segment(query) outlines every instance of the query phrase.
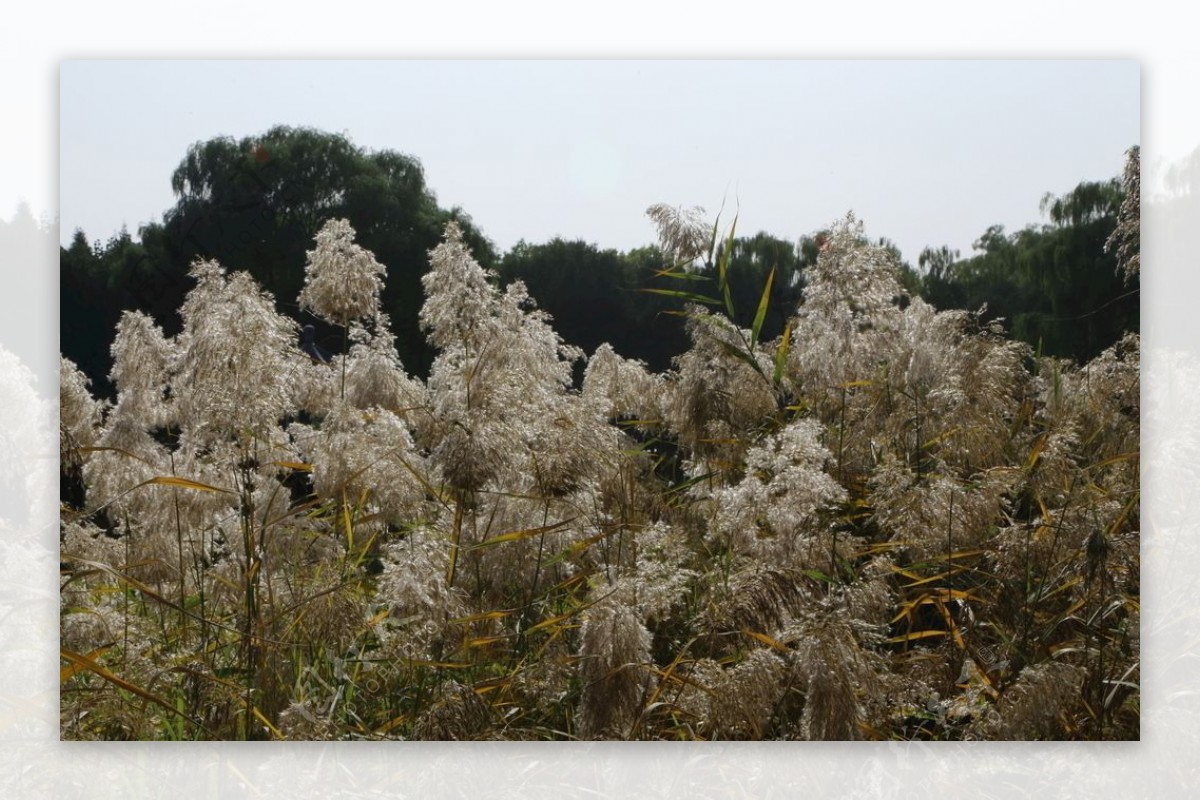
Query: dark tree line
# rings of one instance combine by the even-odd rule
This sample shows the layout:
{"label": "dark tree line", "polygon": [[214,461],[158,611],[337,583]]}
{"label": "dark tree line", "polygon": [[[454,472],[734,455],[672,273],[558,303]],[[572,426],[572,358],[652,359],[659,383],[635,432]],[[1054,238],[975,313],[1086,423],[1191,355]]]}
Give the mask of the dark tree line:
{"label": "dark tree line", "polygon": [[[177,201],[160,222],[140,227],[138,242],[124,230],[102,245],[92,248],[81,231],[61,254],[61,351],[77,362],[102,394],[110,393],[108,345],[122,310],[138,309],[149,313],[171,335],[179,330],[178,308],[192,284],[186,273],[195,258],[215,259],[232,270],[247,270],[276,297],[280,310],[301,319],[295,300],[303,283],[305,255],[324,220],[334,217],[347,218],[357,232],[357,241],[389,268],[382,304],[392,320],[400,356],[411,371],[426,372],[433,356],[420,333],[417,316],[422,302],[420,277],[428,266],[428,251],[439,243],[446,221],[458,220],[479,262],[491,266],[498,260],[494,248],[460,209],[439,208],[417,159],[390,151],[366,152],[342,136],[301,128],[275,127],[262,135],[239,140],[223,137],[192,145],[171,178]],[[302,322],[316,325],[318,342],[341,341],[323,322],[305,316]]]}
{"label": "dark tree line", "polygon": [[[177,311],[192,282],[186,274],[194,258],[213,258],[231,269],[246,269],[276,297],[280,310],[317,327],[317,342],[336,349],[341,339],[319,321],[302,316],[294,301],[303,283],[305,255],[322,223],[333,216],[349,219],[359,242],[389,268],[382,305],[391,317],[398,349],[407,369],[424,376],[434,356],[419,331],[418,312],[423,301],[420,279],[449,219],[458,219],[479,263],[497,271],[502,283],[522,278],[565,340],[590,352],[607,341],[623,356],[644,359],[652,369],[663,370],[688,346],[678,298],[643,290],[680,288],[658,273],[668,266],[656,246],[621,252],[578,241],[520,242],[502,257],[462,210],[440,208],[417,159],[391,151],[365,152],[343,136],[302,128],[275,127],[259,137],[213,139],[193,145],[170,178],[177,200],[160,221],[141,226],[137,240],[124,230],[102,244],[91,245],[81,230],[61,253],[61,351],[82,368],[100,394],[111,395],[109,345],[122,310],[139,308],[161,323],[169,336],[179,330]],[[988,308],[988,316],[1006,318],[1011,333],[1048,353],[1086,360],[1138,325],[1137,279],[1125,284],[1104,244],[1113,231],[1124,190],[1116,179],[1106,183],[1085,183],[1063,197],[1042,200],[1051,223],[1008,235],[997,225],[984,233],[967,259],[945,248],[923,252],[918,271],[902,264],[904,287],[941,308]],[[763,233],[733,239],[727,269],[737,324],[749,327],[769,276],[774,272],[762,339],[777,337],[802,297],[806,267],[816,262],[821,232],[794,242]],[[715,282],[713,266],[696,268]]]}
{"label": "dark tree line", "polygon": [[681,319],[675,313],[680,305],[661,296],[643,290],[650,288],[673,289],[671,281],[655,275],[666,267],[662,254],[652,246],[624,253],[580,241],[566,241],[557,238],[545,244],[518,243],[501,260],[497,269],[502,283],[523,280],[540,307],[552,316],[554,328],[567,341],[590,353],[606,341],[620,354],[645,360],[655,370],[669,369],[671,358],[687,349],[688,343]]}
{"label": "dark tree line", "polygon": [[[520,242],[500,260],[499,271],[502,282],[523,279],[541,308],[553,315],[555,328],[565,340],[590,352],[605,341],[625,357],[643,359],[656,372],[670,368],[672,358],[689,347],[681,315],[684,306],[678,298],[646,290],[679,291],[679,282],[659,274],[670,267],[657,247],[644,247],[624,253],[582,242],[556,239],[542,245]],[[818,250],[815,237],[806,237],[798,244],[763,233],[734,239],[730,249],[728,273],[737,324],[750,327],[769,275],[774,271],[768,309],[761,334],[765,340],[778,336],[801,299],[806,266],[815,262]],[[694,272],[716,283],[716,268],[711,263],[694,267]],[[726,246],[722,244],[715,255],[719,260]],[[711,288],[694,294],[715,294]]]}
{"label": "dark tree line", "polygon": [[1080,362],[1088,361],[1118,339],[1124,331],[1139,331],[1140,292],[1137,274],[1125,278],[1116,253],[1105,246],[1116,228],[1125,190],[1116,178],[1106,182],[1084,182],[1062,197],[1044,196],[1041,206],[1050,223],[1006,234],[1002,226],[991,226],[974,244],[975,253],[966,259],[948,248],[926,249],[921,255],[921,295],[938,308],[978,309],[986,304],[988,318],[1004,318],[1011,336],[1025,341],[1046,354],[1073,358]]}

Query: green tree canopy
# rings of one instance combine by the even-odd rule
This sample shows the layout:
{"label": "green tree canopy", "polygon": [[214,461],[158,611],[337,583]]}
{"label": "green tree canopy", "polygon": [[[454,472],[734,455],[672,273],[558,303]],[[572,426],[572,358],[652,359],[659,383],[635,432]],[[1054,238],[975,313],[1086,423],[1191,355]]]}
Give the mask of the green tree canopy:
{"label": "green tree canopy", "polygon": [[[194,258],[214,258],[230,269],[246,270],[274,294],[281,311],[300,317],[295,301],[303,282],[305,253],[314,246],[314,236],[326,219],[347,218],[357,233],[357,241],[388,268],[382,307],[392,318],[401,357],[409,370],[425,373],[433,357],[420,334],[417,314],[423,299],[420,278],[428,268],[428,251],[438,244],[446,221],[457,219],[478,260],[487,267],[496,263],[495,249],[460,209],[441,209],[427,184],[418,159],[389,150],[373,152],[358,147],[343,135],[278,125],[260,135],[241,138],[219,137],[193,144],[170,178],[177,200],[160,222],[140,228],[141,243],[111,242],[97,254],[103,268],[67,278],[65,272],[81,268],[82,252],[64,261],[64,303],[66,289],[100,292],[89,303],[141,309],[161,321],[169,335],[180,325],[175,313],[191,283],[185,275]],[[91,325],[84,315],[82,336],[99,335],[104,342],[111,340],[111,324],[99,329],[101,313]],[[80,358],[80,366],[101,385],[109,367]],[[63,351],[74,358],[88,346],[64,333]],[[331,338],[331,331],[318,322],[318,339]]]}
{"label": "green tree canopy", "polygon": [[688,343],[680,317],[670,314],[678,305],[662,297],[641,290],[668,287],[670,282],[654,277],[666,264],[658,248],[643,248],[624,253],[580,241],[567,241],[557,238],[545,244],[518,243],[503,258],[498,268],[502,281],[523,280],[540,307],[552,315],[554,328],[565,340],[591,353],[605,341],[621,355],[646,361],[655,371],[669,368],[672,357],[686,350]]}
{"label": "green tree canopy", "polygon": [[1050,223],[1027,227],[1010,235],[999,225],[990,226],[974,244],[974,255],[960,260],[955,250],[926,248],[921,257],[921,292],[927,300],[940,308],[978,309],[986,304],[988,318],[1004,318],[1012,336],[1024,340],[1048,354],[1088,361],[1119,339],[1123,332],[1140,328],[1137,276],[1126,283],[1115,252],[1105,246],[1115,230],[1126,192],[1120,181],[1084,182],[1060,197],[1047,193],[1040,206]]}
{"label": "green tree canopy", "polygon": [[[817,250],[815,243],[806,251],[803,244],[778,238],[765,232],[760,232],[752,236],[735,238],[730,247],[730,256],[727,270],[736,323],[743,328],[748,328],[754,319],[767,279],[774,270],[769,301],[761,332],[762,340],[770,340],[780,335],[801,301],[804,282],[803,268],[815,262]],[[722,244],[717,255],[718,261],[726,247]],[[706,268],[706,272],[713,273],[712,268]]]}

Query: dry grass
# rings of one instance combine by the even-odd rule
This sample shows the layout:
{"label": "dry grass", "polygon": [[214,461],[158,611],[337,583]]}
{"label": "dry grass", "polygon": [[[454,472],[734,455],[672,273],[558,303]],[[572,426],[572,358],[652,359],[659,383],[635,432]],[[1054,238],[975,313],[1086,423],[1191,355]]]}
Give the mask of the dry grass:
{"label": "dry grass", "polygon": [[[263,298],[213,264],[199,265],[182,335],[168,340],[147,320],[128,319],[116,350],[118,403],[100,407],[64,361],[62,429],[61,734],[64,739],[1122,739],[1139,736],[1138,338],[1131,336],[1086,366],[1039,359],[963,314],[937,313],[915,300],[902,308],[888,289],[890,262],[849,220],[833,235],[786,337],[770,344],[706,311],[692,328],[696,347],[658,377],[604,349],[579,392],[569,382],[574,358],[519,288],[495,289],[452,228],[434,256],[423,323],[442,352],[427,383],[408,377],[371,319],[373,280],[361,303],[338,306],[364,316],[343,370],[300,360],[292,329]],[[695,257],[694,220],[662,213],[681,253]],[[253,318],[253,341],[224,342],[231,315]]]}

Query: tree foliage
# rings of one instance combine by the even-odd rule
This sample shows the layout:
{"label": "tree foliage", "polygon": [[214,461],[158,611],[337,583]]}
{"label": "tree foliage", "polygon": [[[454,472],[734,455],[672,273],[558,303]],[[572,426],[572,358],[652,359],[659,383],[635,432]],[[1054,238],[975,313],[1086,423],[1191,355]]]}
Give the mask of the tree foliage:
{"label": "tree foliage", "polygon": [[1007,234],[1002,226],[991,226],[975,241],[973,255],[960,259],[956,250],[927,248],[921,255],[921,294],[938,308],[986,309],[986,319],[1002,318],[1011,335],[1027,342],[1044,353],[1087,361],[1118,340],[1125,331],[1139,329],[1138,280],[1123,264],[1127,264],[1136,246],[1127,246],[1122,262],[1107,244],[1117,228],[1118,216],[1123,214],[1127,231],[1134,217],[1126,200],[1128,189],[1115,179],[1105,182],[1084,182],[1063,196],[1046,195],[1040,204],[1050,223]]}
{"label": "tree foliage", "polygon": [[[462,210],[439,207],[416,158],[392,151],[366,152],[339,134],[279,126],[250,138],[219,137],[192,145],[170,178],[177,200],[160,221],[141,226],[136,239],[125,230],[92,245],[81,231],[61,253],[62,347],[104,396],[112,396],[110,340],[122,310],[143,310],[173,335],[181,325],[177,312],[192,284],[186,273],[195,258],[211,259],[245,270],[278,298],[294,299],[302,287],[307,246],[327,219],[344,219],[355,228],[358,244],[372,252],[389,274],[381,299],[381,311],[390,318],[398,357],[418,375],[426,375],[434,355],[418,328],[427,258],[446,222],[456,219],[479,264],[496,270],[501,283],[521,279],[540,307],[551,315],[564,340],[590,353],[606,341],[618,353],[663,371],[688,347],[678,290],[716,299],[724,308],[718,264],[725,263],[730,307],[724,309],[738,326],[751,328],[771,279],[759,337],[776,338],[803,299],[802,292],[828,232],[822,230],[792,241],[765,232],[719,239],[704,218],[661,205],[654,216],[664,243],[623,253],[580,241],[520,242],[501,258]],[[1123,182],[1086,182],[1061,197],[1046,195],[1041,204],[1049,222],[1010,234],[994,225],[982,234],[966,259],[946,248],[926,248],[918,262],[919,272],[901,263],[899,277],[904,295],[924,298],[940,309],[987,309],[986,319],[1003,318],[1009,333],[1048,354],[1088,360],[1138,325],[1136,152]],[[344,347],[342,331],[287,300],[278,310],[315,326],[318,345],[332,352]],[[692,277],[685,288],[665,274],[683,264]],[[888,239],[874,243],[898,255]]]}
{"label": "tree foliage", "polygon": [[[64,331],[64,351],[76,360],[101,391],[107,389],[107,359],[98,358],[96,342],[105,342],[121,309],[140,309],[160,320],[169,334],[181,325],[176,312],[191,285],[186,273],[194,258],[212,259],[245,271],[280,298],[296,298],[303,282],[306,249],[326,219],[343,218],[356,228],[359,241],[387,267],[391,276],[382,299],[382,308],[394,321],[401,358],[420,373],[427,371],[433,355],[420,335],[417,317],[422,301],[421,277],[428,267],[427,257],[448,221],[457,220],[482,263],[490,265],[497,259],[493,248],[461,209],[442,209],[426,183],[423,168],[415,158],[389,150],[370,152],[356,146],[343,135],[277,125],[259,136],[215,138],[192,145],[170,178],[176,201],[160,223],[150,223],[139,229],[140,243],[124,232],[88,253],[81,235],[63,252],[63,309],[70,305],[72,326]],[[334,329],[317,321],[318,341],[339,342]],[[279,310],[298,317],[301,309],[290,302]]]}

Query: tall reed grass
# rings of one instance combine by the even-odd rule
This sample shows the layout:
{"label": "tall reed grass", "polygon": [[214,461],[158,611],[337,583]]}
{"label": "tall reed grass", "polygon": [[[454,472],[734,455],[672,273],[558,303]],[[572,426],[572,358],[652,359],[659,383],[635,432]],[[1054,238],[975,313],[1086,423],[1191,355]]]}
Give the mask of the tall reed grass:
{"label": "tall reed grass", "polygon": [[[693,345],[662,375],[603,346],[589,356],[563,343],[520,282],[505,287],[477,264],[453,222],[431,256],[420,323],[438,352],[427,381],[405,372],[378,300],[385,271],[338,220],[318,234],[300,304],[345,332],[332,364],[315,363],[299,350],[299,329],[247,275],[198,261],[175,338],[138,312],[123,316],[113,344],[115,403],[93,399],[79,370],[62,360],[61,737],[68,739],[1135,739],[1139,736],[1139,338],[1133,333],[1085,366],[1039,356],[967,312],[942,312],[903,294],[892,255],[870,243],[853,215],[835,224],[782,337],[761,340],[771,278],[750,329],[731,323],[725,236],[698,211],[653,206]],[[716,287],[696,292],[696,263],[715,266]],[[583,386],[572,385],[572,366],[586,359]]]}

